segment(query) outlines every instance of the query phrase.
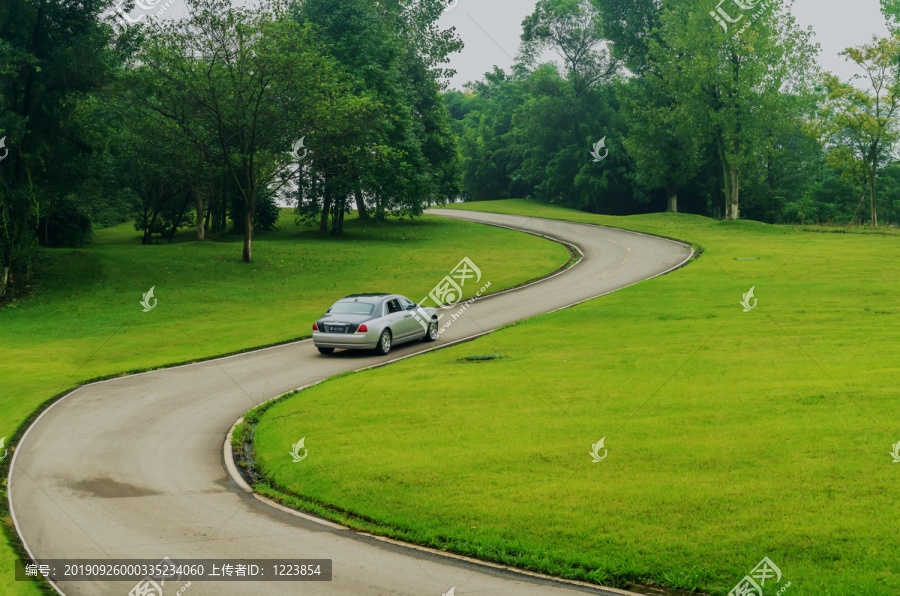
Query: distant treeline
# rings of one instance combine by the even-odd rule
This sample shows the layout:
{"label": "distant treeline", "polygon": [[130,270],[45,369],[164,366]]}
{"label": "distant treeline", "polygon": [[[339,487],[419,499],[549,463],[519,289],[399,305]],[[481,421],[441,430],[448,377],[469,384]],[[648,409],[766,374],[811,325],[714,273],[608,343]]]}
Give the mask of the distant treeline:
{"label": "distant treeline", "polygon": [[[773,223],[900,223],[900,171],[891,154],[898,139],[898,72],[900,45],[893,37],[843,52],[861,77],[851,85],[817,69],[811,31],[800,29],[789,14],[789,2],[767,2],[719,3],[708,0],[540,0],[534,13],[524,21],[520,54],[511,72],[496,69],[462,91],[444,94],[460,143],[463,195],[468,200],[533,198],[591,212],[621,215],[669,210],[726,218],[747,218]],[[897,4],[889,0],[881,2],[890,28],[897,24]],[[542,64],[536,59],[552,49],[559,57],[556,63]]]}

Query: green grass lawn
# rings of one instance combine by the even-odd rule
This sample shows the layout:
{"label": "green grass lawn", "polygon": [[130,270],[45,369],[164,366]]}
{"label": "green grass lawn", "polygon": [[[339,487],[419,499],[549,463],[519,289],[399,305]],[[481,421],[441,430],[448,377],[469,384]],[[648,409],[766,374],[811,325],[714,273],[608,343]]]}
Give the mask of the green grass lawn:
{"label": "green grass lawn", "polygon": [[[493,282],[495,292],[552,272],[568,260],[568,251],[556,243],[506,230],[431,216],[409,222],[364,223],[354,219],[345,222],[346,236],[339,239],[293,224],[289,210],[282,216],[280,232],[259,233],[254,243],[255,264],[241,264],[241,236],[226,235],[200,244],[185,230],[173,244],[143,246],[131,223],[95,232],[94,242],[85,248],[40,250],[39,276],[33,297],[0,308],[0,412],[0,437],[6,437],[6,447],[14,446],[18,429],[41,404],[69,388],[93,378],[215,356],[311,335],[311,324],[337,298],[360,291],[390,291],[421,299],[464,257],[469,256]],[[12,581],[13,550],[8,540],[0,544],[0,560],[4,561],[0,581],[0,594],[35,594],[37,584]],[[7,508],[6,479],[10,456],[3,463],[2,521],[9,537],[13,534]],[[157,306],[146,314],[138,302],[153,285]]]}
{"label": "green grass lawn", "polygon": [[[752,222],[721,222],[693,215],[596,216],[519,200],[471,204],[464,208],[600,223],[679,238],[703,247],[704,256],[683,269],[565,311],[528,320],[475,341],[371,371],[339,377],[277,403],[261,415],[255,436],[258,459],[278,490],[261,486],[259,491],[360,528],[521,567],[610,585],[651,584],[724,595],[766,556],[784,573],[780,584],[764,586],[768,596],[791,582],[786,595],[900,595],[897,532],[900,509],[900,464],[891,462],[891,446],[900,440],[900,378],[899,236],[809,233]],[[310,457],[295,465],[286,452],[303,436]],[[588,451],[603,437],[608,457],[594,464]],[[746,313],[738,303],[753,285],[758,306]],[[504,358],[485,362],[458,362],[466,355],[500,354]]]}

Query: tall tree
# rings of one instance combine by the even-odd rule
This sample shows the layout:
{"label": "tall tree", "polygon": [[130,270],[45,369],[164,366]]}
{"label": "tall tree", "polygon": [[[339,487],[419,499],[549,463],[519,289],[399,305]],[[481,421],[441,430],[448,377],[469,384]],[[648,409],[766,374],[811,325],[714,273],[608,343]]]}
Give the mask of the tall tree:
{"label": "tall tree", "polygon": [[576,96],[580,96],[594,84],[607,80],[617,72],[618,64],[603,45],[603,25],[600,9],[590,0],[539,0],[533,13],[523,21],[522,43],[520,57],[525,64],[533,64],[544,50],[552,49],[561,57]]}
{"label": "tall tree", "polygon": [[[354,202],[361,218],[368,217],[367,198],[375,202],[375,217],[384,217],[389,210],[418,216],[431,201],[457,195],[457,158],[455,140],[449,132],[448,118],[439,91],[443,78],[453,73],[440,67],[462,45],[452,30],[440,30],[436,23],[446,5],[440,0],[424,0],[408,3],[373,3],[366,0],[305,0],[296,7],[295,17],[301,24],[311,24],[328,46],[330,53],[348,74],[348,83],[355,93],[373,98],[374,106],[370,120],[354,130],[334,128],[323,142],[327,149],[311,156],[306,175],[314,180],[322,179],[322,184],[300,184],[307,189],[322,192],[320,228],[324,230],[330,213],[333,231],[340,232],[343,224],[343,214]],[[318,197],[312,197],[301,206],[308,213],[318,202]]]}
{"label": "tall tree", "polygon": [[649,51],[648,39],[654,38],[658,39],[658,29],[662,12],[662,0],[592,0],[602,18],[602,28],[603,36],[610,41],[610,53],[616,59],[623,61],[626,68],[639,75],[647,68]]}
{"label": "tall tree", "polygon": [[0,297],[6,293],[10,272],[27,273],[29,249],[34,246],[41,205],[56,201],[76,190],[86,180],[75,156],[89,154],[91,150],[71,116],[77,105],[76,98],[106,84],[122,61],[121,45],[116,39],[112,30],[99,16],[112,5],[109,0],[89,2],[61,2],[57,0],[4,0],[0,5],[0,139],[4,140],[0,155]]}
{"label": "tall tree", "polygon": [[841,168],[849,175],[864,179],[869,195],[872,228],[877,226],[876,178],[879,171],[891,162],[893,147],[900,138],[898,119],[900,115],[900,75],[897,64],[900,57],[900,35],[873,40],[873,43],[848,49],[841,53],[858,65],[863,74],[854,74],[853,81],[863,81],[861,88],[849,83],[842,83],[835,75],[827,74],[822,78],[828,97],[820,112],[820,117],[813,125],[829,150],[828,160],[833,166]]}
{"label": "tall tree", "polygon": [[[277,0],[263,3],[255,9],[233,7],[227,0],[193,0],[191,4],[191,17],[183,21],[155,24],[141,55],[142,61],[153,75],[152,93],[158,100],[155,110],[183,129],[187,138],[215,140],[216,152],[208,157],[218,160],[238,193],[244,214],[243,262],[251,263],[254,219],[261,194],[274,191],[293,161],[289,151],[296,140],[329,119],[335,106],[352,100],[341,83],[338,66],[324,55],[324,50],[307,29],[284,17],[287,5]],[[191,118],[183,118],[172,106],[185,106]]]}
{"label": "tall tree", "polygon": [[770,146],[765,131],[778,132],[766,126],[781,110],[787,94],[808,94],[815,68],[815,48],[809,41],[811,32],[800,29],[791,15],[788,2],[779,6],[754,4],[740,15],[728,15],[732,22],[741,24],[740,28],[723,26],[726,22],[710,18],[707,0],[686,0],[664,11],[658,39],[648,38],[650,54],[661,77],[668,80],[672,100],[677,103],[692,127],[712,136],[716,145],[723,174],[726,200],[725,219],[738,219],[741,176],[761,159]]}
{"label": "tall tree", "polygon": [[621,87],[623,109],[628,126],[628,132],[623,144],[635,163],[635,181],[649,189],[665,189],[667,198],[667,212],[678,213],[677,192],[694,177],[701,165],[701,144],[709,140],[691,126],[685,116],[683,106],[672,100],[667,88],[667,81],[649,68],[644,76]]}

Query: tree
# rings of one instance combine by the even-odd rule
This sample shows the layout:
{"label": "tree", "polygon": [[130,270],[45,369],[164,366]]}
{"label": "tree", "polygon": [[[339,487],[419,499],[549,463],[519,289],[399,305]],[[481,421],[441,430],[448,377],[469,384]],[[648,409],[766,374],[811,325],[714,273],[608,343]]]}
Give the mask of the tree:
{"label": "tree", "polygon": [[873,44],[848,49],[841,53],[855,62],[864,73],[854,75],[853,80],[864,80],[869,89],[860,89],[849,83],[842,83],[835,75],[825,74],[822,81],[828,96],[813,127],[829,150],[828,160],[833,166],[843,168],[848,175],[863,178],[869,193],[872,229],[877,226],[876,178],[879,171],[891,162],[893,145],[900,139],[897,116],[900,109],[900,77],[898,77],[897,62],[900,57],[900,35],[886,38],[873,38]]}
{"label": "tree", "polygon": [[[349,99],[346,87],[340,83],[340,71],[307,29],[285,17],[286,5],[280,1],[265,2],[256,9],[234,8],[225,0],[195,0],[191,5],[191,19],[172,23],[155,23],[140,55],[141,60],[153,75],[151,90],[156,102],[152,108],[182,130],[184,137],[197,140],[207,159],[218,163],[236,189],[245,215],[243,262],[251,263],[254,220],[260,195],[275,191],[293,160],[289,152],[295,141],[307,131],[314,131],[330,119],[336,106],[343,106]],[[214,139],[215,148],[202,146],[205,138]],[[183,106],[189,117],[185,118],[174,106]]]}
{"label": "tree", "polygon": [[648,65],[649,46],[647,41],[651,38],[658,39],[658,31],[662,9],[662,0],[591,0],[602,17],[602,28],[603,36],[610,41],[610,52],[613,58],[623,61],[625,66],[639,76],[643,74]]}
{"label": "tree", "polygon": [[520,56],[524,63],[533,64],[542,51],[549,48],[553,49],[562,59],[576,96],[580,96],[594,84],[607,80],[617,72],[618,64],[615,59],[611,59],[607,50],[600,47],[604,40],[601,13],[591,0],[539,0],[533,13],[523,21],[522,45]]}
{"label": "tree", "polygon": [[737,16],[729,15],[732,22],[744,22],[740,29],[728,28],[725,21],[708,18],[709,8],[707,0],[686,0],[675,8],[666,8],[661,19],[658,39],[648,37],[650,52],[660,76],[668,82],[672,100],[679,105],[690,127],[710,135],[714,140],[723,174],[726,203],[725,219],[738,219],[741,175],[757,164],[771,145],[766,135],[779,132],[769,124],[781,112],[788,94],[807,94],[815,67],[815,49],[809,40],[811,33],[798,28],[787,7],[776,10],[767,5],[747,4],[748,11]]}
{"label": "tree", "polygon": [[452,30],[442,31],[435,26],[446,5],[439,0],[428,0],[412,3],[372,3],[365,0],[307,0],[296,7],[295,19],[304,26],[310,23],[347,74],[348,83],[355,94],[372,99],[372,106],[367,119],[354,124],[335,121],[317,136],[318,149],[310,156],[304,175],[310,180],[299,184],[304,191],[323,194],[321,205],[318,196],[307,196],[297,208],[309,215],[320,209],[320,229],[326,229],[330,214],[334,233],[342,232],[344,214],[354,202],[361,219],[368,218],[366,196],[375,201],[375,216],[382,219],[388,211],[412,215],[421,215],[424,205],[459,193],[456,181],[458,170],[455,140],[449,131],[449,120],[439,92],[441,78],[453,73],[438,67],[462,45]]}
{"label": "tree", "polygon": [[707,139],[690,127],[682,106],[672,100],[666,79],[648,68],[643,77],[630,82],[621,88],[625,116],[629,126],[624,146],[635,163],[635,181],[649,189],[666,189],[668,212],[678,213],[677,192],[695,176],[701,164],[701,146]]}
{"label": "tree", "polygon": [[111,28],[100,21],[99,15],[112,4],[109,0],[90,2],[61,2],[54,0],[4,0],[0,5],[0,138],[5,139],[0,166],[0,297],[6,293],[11,273],[28,273],[29,252],[36,242],[36,233],[42,205],[60,204],[86,181],[77,157],[90,154],[91,150],[71,116],[77,105],[77,98],[101,87],[110,81],[123,56],[121,52],[127,38],[116,39]]}

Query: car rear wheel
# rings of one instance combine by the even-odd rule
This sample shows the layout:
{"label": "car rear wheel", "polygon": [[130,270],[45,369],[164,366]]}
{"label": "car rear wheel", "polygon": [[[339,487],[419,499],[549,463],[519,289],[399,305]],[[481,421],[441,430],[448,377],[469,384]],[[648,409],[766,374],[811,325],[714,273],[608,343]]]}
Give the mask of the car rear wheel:
{"label": "car rear wheel", "polygon": [[318,351],[322,354],[332,354],[335,350],[334,348],[330,348],[318,347]]}
{"label": "car rear wheel", "polygon": [[438,337],[438,323],[436,320],[432,320],[429,324],[425,334],[422,341],[429,342],[434,342]]}
{"label": "car rear wheel", "polygon": [[377,353],[381,355],[385,355],[389,353],[391,349],[391,345],[392,337],[390,330],[385,329],[382,334],[380,338],[379,342],[375,349]]}

